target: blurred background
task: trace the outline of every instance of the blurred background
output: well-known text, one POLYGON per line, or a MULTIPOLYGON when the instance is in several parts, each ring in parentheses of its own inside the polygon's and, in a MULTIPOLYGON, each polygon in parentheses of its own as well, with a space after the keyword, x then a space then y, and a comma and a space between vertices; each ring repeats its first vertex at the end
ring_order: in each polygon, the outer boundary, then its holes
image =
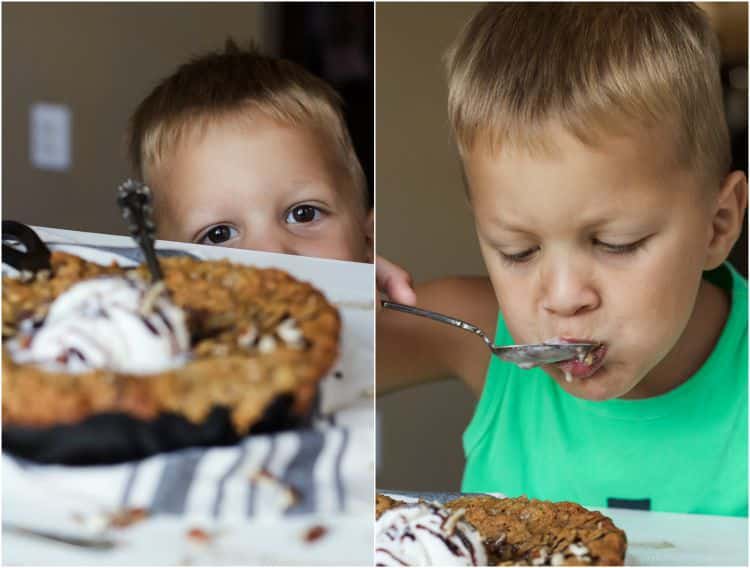
MULTIPOLYGON (((377 188, 376 243, 378 253, 409 269, 417 282, 449 275, 486 275, 475 238, 471 215, 464 198, 458 156, 451 141, 446 108, 447 92, 441 58, 464 22, 482 5, 477 3, 378 3, 376 7, 377 42, 376 121, 377 188)), ((377 486, 382 489, 458 491, 464 464, 460 438, 472 414, 475 400, 467 388, 457 380, 442 381, 378 397, 378 459, 377 486)), ((747 3, 704 3, 722 42, 725 103, 732 139, 735 169, 747 170, 747 75, 747 3)), ((747 219, 744 232, 731 257, 733 264, 747 276, 747 219)))
POLYGON ((2 7, 2 190, 3 217, 37 225, 125 235, 125 227, 115 206, 115 188, 129 175, 124 136, 130 114, 151 89, 190 57, 221 48, 229 35, 242 45, 253 39, 263 52, 292 59, 328 81, 343 95, 353 140, 372 188, 373 120, 373 5, 369 3, 234 3, 209 2, 187 3, 159 2, 139 3, 56 2, 52 3, 4 3, 2 7))

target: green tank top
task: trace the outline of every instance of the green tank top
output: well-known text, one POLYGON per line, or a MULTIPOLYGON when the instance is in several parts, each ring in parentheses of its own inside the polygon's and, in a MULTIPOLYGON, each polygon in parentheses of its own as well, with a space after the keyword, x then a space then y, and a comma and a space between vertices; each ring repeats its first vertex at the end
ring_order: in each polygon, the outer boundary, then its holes
MULTIPOLYGON (((747 282, 728 264, 706 275, 708 279, 731 293, 731 311, 714 351, 693 377, 669 393, 648 399, 593 402, 568 395, 540 369, 525 371, 492 357, 481 398, 462 440, 467 461, 461 489, 466 492, 493 492, 556 501, 571 501, 594 507, 621 507, 673 512, 748 516, 748 319, 747 282)), ((496 338, 497 344, 509 344, 513 341, 500 316, 496 338)))

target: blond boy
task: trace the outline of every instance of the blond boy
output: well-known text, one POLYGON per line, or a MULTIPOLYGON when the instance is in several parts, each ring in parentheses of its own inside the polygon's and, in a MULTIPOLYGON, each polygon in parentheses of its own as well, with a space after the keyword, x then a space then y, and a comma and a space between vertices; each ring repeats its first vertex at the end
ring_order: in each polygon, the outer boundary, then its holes
MULTIPOLYGON (((554 338, 593 341, 603 345, 589 363, 566 363, 525 371, 490 357, 485 346, 472 335, 424 320, 390 312, 378 313, 378 386, 386 389, 451 375, 461 377, 481 398, 463 438, 467 461, 462 489, 580 502, 596 506, 620 506, 679 512, 747 515, 747 283, 725 261, 740 232, 747 199, 746 175, 729 169, 728 133, 723 113, 716 40, 703 13, 691 4, 538 4, 506 3, 487 5, 466 25, 448 56, 449 114, 463 163, 481 251, 490 279, 449 278, 416 287, 418 305, 455 314, 496 333, 496 344, 537 343, 554 338), (408 361, 397 356, 410 345, 408 361)), ((378 264, 379 287, 397 300, 415 302, 406 271, 385 262, 378 264)))
POLYGON ((366 181, 343 118, 340 98, 328 85, 294 63, 262 55, 253 48, 242 49, 229 39, 224 51, 206 54, 179 67, 176 72, 162 81, 139 105, 130 121, 129 154, 134 171, 153 189, 158 236, 164 239, 356 261, 372 261, 372 214, 368 205, 366 181))

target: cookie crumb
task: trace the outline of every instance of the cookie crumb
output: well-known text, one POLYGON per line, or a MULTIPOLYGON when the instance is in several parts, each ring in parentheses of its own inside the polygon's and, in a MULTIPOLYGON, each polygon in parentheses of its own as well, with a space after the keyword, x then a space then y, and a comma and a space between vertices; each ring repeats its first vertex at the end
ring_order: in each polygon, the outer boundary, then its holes
POLYGON ((145 520, 150 514, 148 509, 140 507, 122 509, 113 513, 109 517, 109 526, 115 528, 124 528, 145 520))
POLYGON ((324 536, 328 533, 328 529, 321 525, 316 525, 308 529, 304 536, 304 541, 310 543, 318 540, 324 536))
POLYGON ((213 536, 205 530, 200 528, 194 527, 189 530, 186 534, 187 539, 193 542, 203 544, 207 544, 211 542, 213 538, 213 536))

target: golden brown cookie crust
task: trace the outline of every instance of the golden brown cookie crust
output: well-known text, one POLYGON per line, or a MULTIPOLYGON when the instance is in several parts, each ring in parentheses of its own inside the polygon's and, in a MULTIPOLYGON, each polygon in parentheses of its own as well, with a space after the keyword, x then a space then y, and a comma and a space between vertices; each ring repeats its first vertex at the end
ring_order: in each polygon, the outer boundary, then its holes
POLYGON ((387 510, 403 503, 395 500, 387 496, 380 494, 376 494, 376 520, 387 510))
MULTIPOLYGON (((465 509, 464 518, 478 529, 483 538, 491 565, 586 565, 599 566, 624 564, 627 540, 625 533, 614 525, 611 519, 595 511, 590 511, 575 503, 541 501, 524 497, 502 499, 490 496, 464 496, 444 504, 449 509, 465 509)), ((379 494, 376 500, 376 512, 377 518, 386 510, 401 504, 401 502, 379 494)))
MULTIPOLYGON (((140 419, 151 419, 165 412, 176 413, 195 423, 203 421, 214 406, 228 406, 236 432, 243 435, 261 417, 267 406, 279 395, 289 394, 294 397, 293 411, 302 415, 311 408, 319 381, 331 367, 338 353, 340 318, 337 311, 318 290, 280 270, 255 268, 224 261, 200 261, 184 257, 161 259, 166 285, 175 303, 187 311, 189 329, 195 338, 192 348, 193 359, 180 368, 152 375, 130 375, 101 370, 80 374, 54 373, 29 365, 18 365, 3 349, 3 424, 40 427, 78 422, 92 415, 107 412, 124 412, 140 419), (292 345, 274 333, 279 323, 291 317, 305 339, 292 345), (272 337, 272 350, 260 350, 259 341, 262 336, 272 337)), ((38 274, 30 281, 3 278, 3 339, 13 336, 20 320, 32 316, 43 317, 51 302, 74 284, 91 277, 124 274, 127 270, 114 266, 104 267, 65 253, 53 252, 51 260, 52 272, 38 274)), ((134 270, 147 280, 147 269, 142 266, 134 270)))

